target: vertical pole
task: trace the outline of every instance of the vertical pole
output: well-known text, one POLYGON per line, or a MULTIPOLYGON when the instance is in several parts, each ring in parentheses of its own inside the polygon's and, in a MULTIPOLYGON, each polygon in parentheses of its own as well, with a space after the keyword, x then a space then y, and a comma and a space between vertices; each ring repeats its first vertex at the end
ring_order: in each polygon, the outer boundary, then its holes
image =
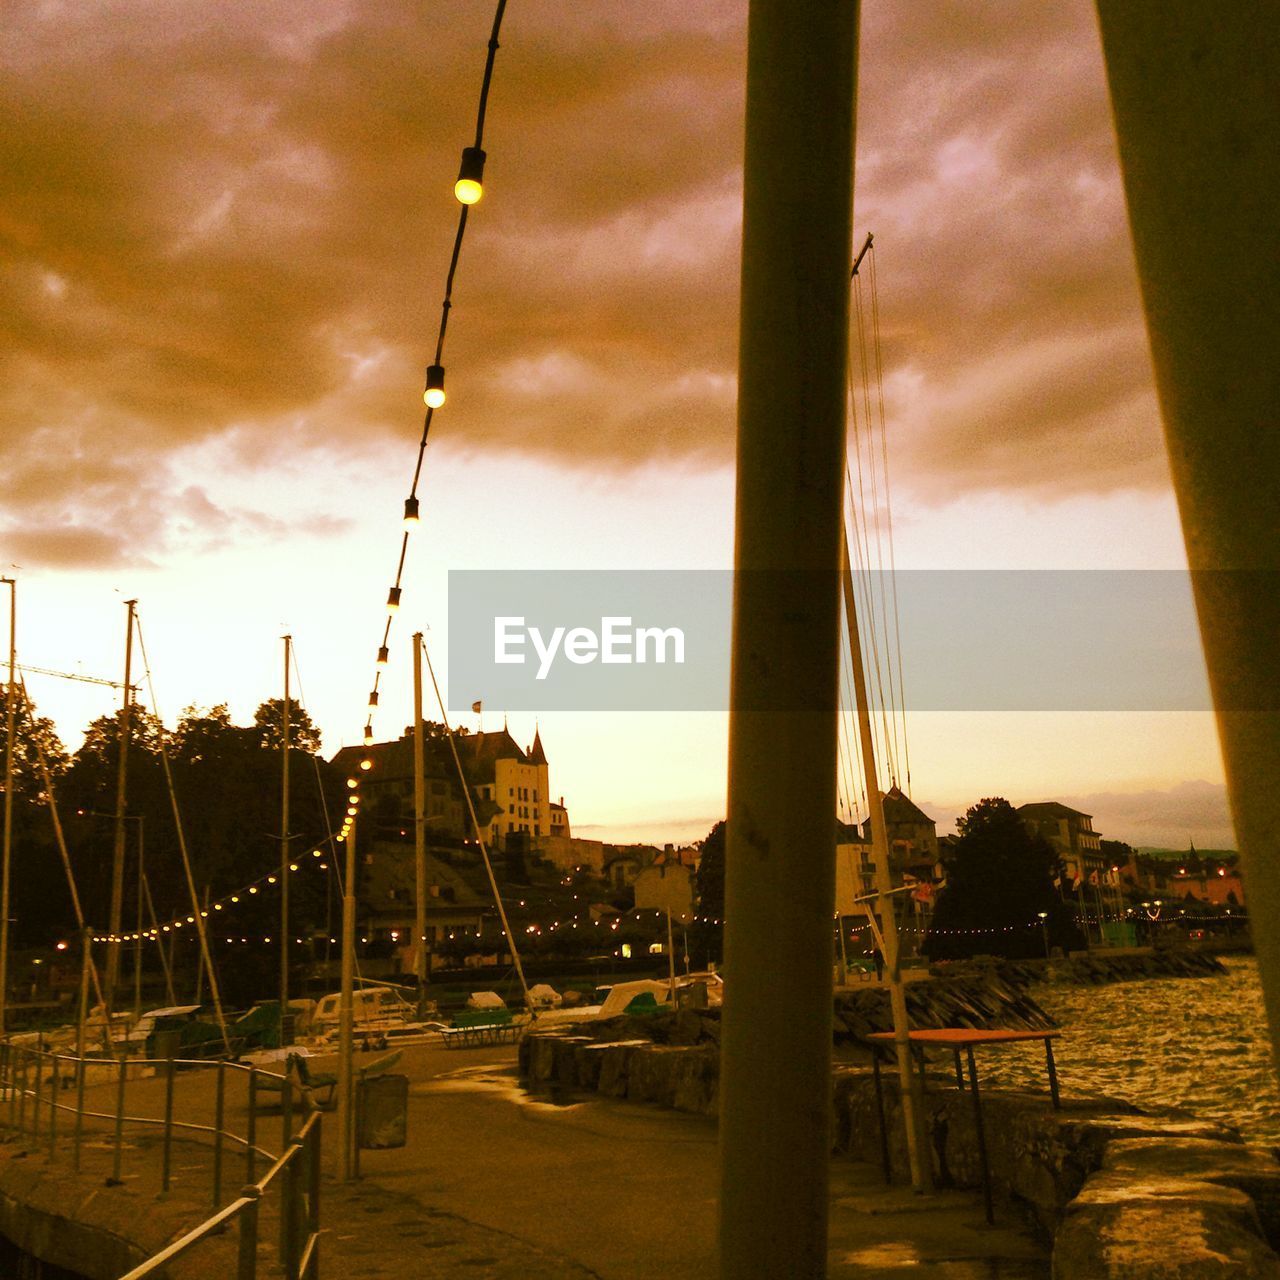
POLYGON ((846 533, 842 538, 842 585, 866 792, 872 833, 872 851, 882 949, 888 977, 903 1117, 912 1188, 922 1192, 930 1187, 932 1179, 919 1076, 912 1070, 909 1019, 901 973, 901 949, 894 900, 886 823, 876 767, 871 719, 846 533))
POLYGON ((739 367, 735 575, 728 769, 725 934, 725 968, 734 975, 723 1013, 720 1144, 720 1263, 723 1280, 765 1276, 820 1277, 826 1269, 832 1004, 831 921, 833 908, 839 641, 839 545, 845 460, 845 412, 853 174, 852 170, 858 4, 821 0, 752 0, 749 6, 739 367))
POLYGON ((81 1158, 84 1112, 86 1063, 82 1051, 78 1050, 77 1059, 76 1102, 76 1114, 74 1128, 73 1151, 73 1168, 78 1173, 81 1166, 81 1158))
POLYGON ((38 1140, 40 1131, 40 1112, 43 1089, 43 1054, 38 1047, 33 1057, 33 1062, 35 1070, 35 1083, 33 1099, 32 1126, 32 1136, 34 1140, 38 1140))
POLYGON ((92 932, 90 926, 85 926, 81 933, 81 951, 82 959, 77 1016, 76 1049, 77 1055, 81 1058, 85 1057, 87 1037, 87 1025, 92 977, 92 932))
POLYGON ((56 1145, 58 1098, 60 1087, 60 1058, 55 1051, 52 1057, 52 1065, 50 1095, 49 1148, 49 1159, 51 1163, 56 1157, 56 1145))
POLYGON ((353 1176, 352 1156, 354 1131, 353 998, 356 899, 355 894, 355 880, 357 872, 356 847, 358 821, 352 823, 345 842, 346 850, 343 889, 342 941, 339 1034, 339 1138, 343 1181, 351 1181, 353 1176))
POLYGON ((415 837, 415 947, 418 996, 418 1018, 425 1018, 427 975, 425 933, 427 882, 426 870, 425 759, 423 715, 422 646, 423 638, 420 632, 413 636, 414 767, 415 837))
POLYGON ((174 1058, 170 1057, 167 1062, 164 1107, 162 1166, 162 1192, 166 1194, 170 1190, 172 1154, 172 1134, 176 1064, 174 1058))
POLYGON ((127 610, 127 623, 124 670, 124 686, 118 736, 117 787, 113 853, 105 992, 106 1017, 115 1005, 114 996, 119 977, 120 949, 119 936, 122 930, 126 816, 128 754, 131 735, 132 694, 131 669, 136 600, 125 601, 127 610))
MULTIPOLYGON (((1280 401, 1280 264, 1275 251, 1280 152, 1273 143, 1280 120, 1274 91, 1280 75, 1276 3, 1213 7, 1188 0, 1096 0, 1130 222, 1174 484, 1180 511, 1235 828, 1249 889, 1251 915, 1262 921, 1280 916, 1280 817, 1275 804, 1275 778, 1280 775, 1280 667, 1275 660, 1275 638, 1280 632, 1280 527, 1273 498, 1280 489, 1280 456, 1274 432, 1280 401)), ((1254 936, 1274 1051, 1280 1057, 1280 932, 1259 928, 1254 936)))
POLYGON ((142 877, 142 887, 153 929, 159 930, 155 939, 165 979, 167 997, 171 1006, 176 1006, 177 1002, 170 957, 165 948, 148 881, 144 873, 142 877))
POLYGON ((14 795, 16 719, 18 688, 16 681, 16 580, 4 577, 0 581, 10 588, 9 647, 9 669, 6 700, 5 796, 3 822, 3 850, 0 868, 0 1038, 7 1032, 7 1009, 10 899, 14 795))
POLYGON ((225 1120, 225 1099, 226 1065, 225 1061, 219 1061, 216 1066, 216 1080, 212 1202, 215 1209, 220 1206, 222 1190, 224 1134, 225 1120))
MULTIPOLYGON (((204 966, 197 960, 197 977, 194 1001, 197 1005, 203 1004, 204 966)), ((203 909, 207 919, 211 897, 211 890, 210 885, 206 884, 203 897, 203 909)))
POLYGON ((321 1121, 318 1117, 313 1120, 309 1141, 308 1168, 308 1198, 307 1235, 312 1244, 311 1258, 306 1280, 315 1280, 319 1275, 319 1238, 320 1226, 321 1164, 322 1149, 321 1144, 321 1121))
POLYGON ((138 870, 136 916, 136 926, 137 936, 134 954, 134 1020, 135 1026, 141 1015, 142 965, 144 941, 143 930, 143 913, 144 857, 144 818, 140 814, 136 820, 138 827, 137 833, 138 847, 138 870))
POLYGON ((242 1189, 241 1195, 251 1201, 241 1212, 239 1220, 237 1270, 237 1280, 255 1280, 256 1274, 259 1211, 261 1192, 257 1186, 251 1184, 242 1189))
POLYGON ((669 905, 666 910, 668 964, 669 974, 669 1001, 674 1011, 676 1005, 676 979, 672 921, 669 905))
POLYGON ((284 650, 284 693, 282 709, 281 853, 280 883, 281 895, 280 1006, 280 1044, 282 1048, 290 1042, 287 1033, 287 1018, 289 995, 289 930, 290 926, 289 899, 290 878, 289 801, 290 686, 291 636, 286 634, 283 638, 284 650))
POLYGON ((257 1104, 257 1069, 250 1066, 248 1082, 248 1110, 246 1136, 246 1183, 253 1183, 256 1169, 256 1126, 257 1104))

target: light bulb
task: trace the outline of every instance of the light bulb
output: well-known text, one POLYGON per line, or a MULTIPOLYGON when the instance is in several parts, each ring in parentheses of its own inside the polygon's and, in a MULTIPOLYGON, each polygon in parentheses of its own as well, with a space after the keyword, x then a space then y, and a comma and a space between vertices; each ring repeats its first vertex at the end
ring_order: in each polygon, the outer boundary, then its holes
POLYGON ((387 666, 389 658, 389 647, 385 645, 379 647, 376 662, 376 666, 381 668, 387 666))
POLYGON ((416 526, 420 521, 420 508, 419 499, 415 496, 411 496, 405 499, 403 521, 406 528, 416 526))
POLYGON ((400 606, 401 592, 401 588, 397 586, 390 587, 386 606, 388 613, 393 613, 397 612, 400 606))
POLYGON ((444 388, 444 368, 437 364, 426 367, 426 384, 423 396, 425 404, 430 408, 435 409, 441 407, 445 402, 446 396, 444 388))
POLYGON ((455 181, 454 193, 459 202, 465 205, 473 205, 479 201, 483 194, 483 176, 486 154, 480 147, 467 147, 463 150, 458 179, 455 181))

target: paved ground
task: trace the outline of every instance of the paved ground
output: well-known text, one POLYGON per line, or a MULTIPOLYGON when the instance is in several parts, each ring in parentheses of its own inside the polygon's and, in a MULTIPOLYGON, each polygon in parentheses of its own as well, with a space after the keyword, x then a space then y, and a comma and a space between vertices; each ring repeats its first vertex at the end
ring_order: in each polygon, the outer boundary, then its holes
MULTIPOLYGON (((517 1086, 512 1047, 450 1051, 425 1047, 406 1050, 401 1068, 410 1078, 409 1144, 405 1149, 362 1152, 362 1181, 350 1187, 327 1181, 323 1194, 323 1272, 329 1278, 472 1276, 505 1280, 595 1276, 610 1280, 688 1280, 714 1276, 716 1137, 713 1120, 597 1098, 560 1105, 528 1098, 517 1086)), ((998 1278, 1017 1280, 1048 1275, 1046 1252, 1006 1214, 996 1229, 985 1228, 977 1196, 949 1192, 924 1199, 901 1189, 886 1189, 870 1166, 837 1159, 832 1164, 830 1275, 836 1277, 998 1278)), ((174 1161, 175 1183, 164 1215, 209 1196, 210 1156, 196 1144, 184 1144, 174 1161)), ((154 1138, 138 1136, 126 1153, 128 1213, 154 1195, 159 1153, 154 1138)), ((202 1074, 178 1077, 176 1113, 192 1123, 211 1122, 214 1092, 202 1074)), ((161 1115, 162 1083, 151 1079, 130 1085, 129 1113, 161 1115)), ((258 1117, 258 1143, 278 1151, 283 1123, 278 1110, 258 1117)), ((223 1241, 186 1273, 192 1276, 227 1274, 223 1241)), ((227 1119, 241 1130, 248 1116, 243 1091, 237 1080, 228 1089, 227 1119)), ((229 1195, 243 1182, 244 1167, 237 1161, 226 1172, 229 1195)), ((99 1146, 85 1175, 98 1178, 108 1150, 99 1146)), ((325 1143, 334 1159, 335 1124, 328 1125, 325 1143)), ((106 1090, 90 1090, 102 1106, 106 1090)))

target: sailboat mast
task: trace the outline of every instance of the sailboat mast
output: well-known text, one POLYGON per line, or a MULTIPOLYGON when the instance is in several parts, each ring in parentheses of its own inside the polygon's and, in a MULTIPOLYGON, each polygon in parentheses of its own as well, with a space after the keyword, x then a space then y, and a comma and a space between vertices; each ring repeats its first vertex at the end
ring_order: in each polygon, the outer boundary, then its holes
POLYGON ((16 674, 16 579, 4 578, 0 580, 10 588, 9 667, 6 703, 5 799, 3 823, 3 862, 0 871, 0 1037, 6 1033, 11 869, 12 863, 12 837, 14 794, 14 773, 17 697, 16 674))
POLYGON ((909 1163, 913 1187, 919 1192, 930 1188, 933 1172, 927 1158, 927 1143, 921 1141, 923 1114, 918 1079, 911 1065, 908 1016, 900 969, 900 947, 894 903, 891 896, 892 882, 882 793, 879 789, 869 705, 858 624, 846 529, 842 536, 842 590, 850 647, 855 699, 872 836, 874 872, 878 897, 876 904, 884 946, 885 967, 888 976, 909 1163))
POLYGON ((123 692, 118 739, 117 792, 114 825, 114 836, 105 991, 105 998, 108 1008, 114 1007, 114 996, 119 977, 126 845, 126 819, 128 757, 131 736, 132 697, 133 693, 131 677, 132 650, 137 600, 126 600, 127 618, 123 692))
POLYGON ((425 835, 426 820, 425 807, 425 751, 423 718, 422 633, 414 633, 413 640, 414 787, 415 821, 415 910, 414 943, 415 965, 418 994, 418 1017, 425 1016, 427 965, 425 941, 426 897, 427 889, 425 835))
POLYGON ((288 965, 289 961, 289 892, 290 874, 289 813, 290 695, 291 636, 286 634, 283 638, 284 654, 284 676, 282 712, 281 848, 280 884, 281 888, 280 1013, 280 1043, 282 1047, 287 1043, 286 1036, 289 989, 288 965))

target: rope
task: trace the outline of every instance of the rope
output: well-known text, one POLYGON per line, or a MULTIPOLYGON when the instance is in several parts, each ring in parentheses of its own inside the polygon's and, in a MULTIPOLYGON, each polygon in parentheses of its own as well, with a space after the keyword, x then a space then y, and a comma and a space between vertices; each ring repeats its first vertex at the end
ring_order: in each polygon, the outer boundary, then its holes
MULTIPOLYGON (((57 846, 69 889, 78 929, 87 946, 86 930, 87 926, 59 815, 53 781, 35 724, 33 705, 28 697, 24 677, 19 676, 23 710, 30 714, 32 734, 57 846)), ((104 1044, 108 1057, 113 1056, 110 1036, 111 1012, 105 997, 97 966, 90 951, 88 965, 95 994, 104 1014, 103 1030, 104 1044)))
POLYGON ((502 927, 507 940, 531 1020, 536 1022, 537 1012, 532 1003, 518 948, 508 920, 493 870, 483 833, 476 814, 472 792, 462 767, 456 744, 456 736, 450 724, 424 638, 422 648, 459 779, 460 787, 464 795, 502 927))
MULTIPOLYGON (((165 739, 161 737, 159 744, 159 753, 173 814, 180 852, 192 906, 192 913, 199 940, 202 958, 209 978, 211 996, 227 1056, 232 1054, 217 978, 209 948, 204 916, 194 879, 165 739)), ((140 654, 142 659, 153 713, 162 720, 144 640, 140 616, 135 613, 140 654)))
POLYGON ((875 253, 873 244, 870 250, 870 283, 872 307, 872 327, 874 362, 880 423, 882 465, 885 479, 885 501, 894 619, 895 644, 898 663, 898 686, 903 724, 903 748, 908 795, 911 791, 911 770, 906 719, 907 713, 903 671, 894 528, 887 444, 887 422, 884 404, 883 375, 875 253))

